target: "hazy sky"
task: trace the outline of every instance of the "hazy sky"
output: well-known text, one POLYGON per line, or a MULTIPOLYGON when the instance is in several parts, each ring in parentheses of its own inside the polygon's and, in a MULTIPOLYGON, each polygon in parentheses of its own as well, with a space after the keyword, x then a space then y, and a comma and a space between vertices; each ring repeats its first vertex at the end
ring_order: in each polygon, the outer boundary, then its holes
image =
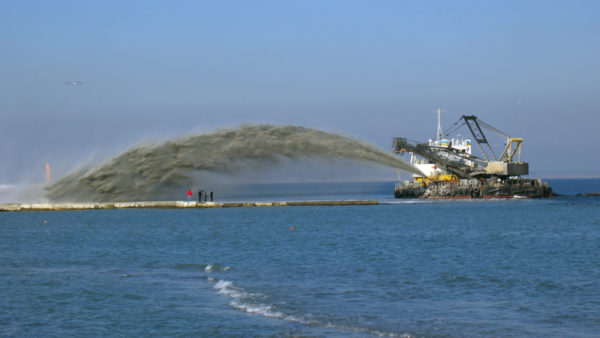
POLYGON ((0 185, 27 179, 44 179, 44 160, 50 162, 57 174, 64 173, 83 160, 112 155, 144 139, 155 139, 249 123, 269 123, 302 125, 350 135, 390 150, 392 137, 401 136, 424 141, 436 135, 436 107, 444 108, 443 122, 447 127, 464 114, 474 114, 511 135, 524 137, 523 158, 530 162, 531 173, 546 176, 600 176, 599 136, 600 78, 600 1, 341 1, 1 1, 0 11, 0 185), (83 81, 79 86, 66 85, 66 81, 83 81))

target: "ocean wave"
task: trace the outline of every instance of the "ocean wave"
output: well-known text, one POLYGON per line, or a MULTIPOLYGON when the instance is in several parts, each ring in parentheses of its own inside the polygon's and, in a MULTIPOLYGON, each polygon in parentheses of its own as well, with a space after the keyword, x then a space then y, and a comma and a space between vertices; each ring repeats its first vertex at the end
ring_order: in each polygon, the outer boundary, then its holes
POLYGON ((332 321, 315 319, 312 315, 300 316, 280 308, 277 305, 265 303, 263 300, 268 298, 265 294, 250 292, 230 281, 224 280, 216 280, 213 287, 218 293, 226 295, 232 299, 228 304, 237 309, 248 313, 260 315, 265 317, 276 318, 315 327, 321 327, 367 334, 376 336, 389 337, 402 337, 409 338, 415 336, 405 333, 396 333, 364 327, 360 327, 338 323, 330 322, 332 321))
POLYGON ((217 289, 219 293, 227 295, 232 298, 231 302, 229 304, 235 308, 250 313, 258 314, 266 317, 285 318, 285 315, 281 312, 273 310, 273 306, 268 304, 263 304, 255 302, 256 298, 260 298, 264 295, 248 292, 229 281, 223 280, 218 280, 212 288, 217 289))
POLYGON ((180 270, 196 270, 203 271, 208 273, 215 272, 221 272, 228 271, 232 268, 228 266, 224 266, 216 263, 214 264, 205 264, 185 263, 175 264, 174 268, 180 270))

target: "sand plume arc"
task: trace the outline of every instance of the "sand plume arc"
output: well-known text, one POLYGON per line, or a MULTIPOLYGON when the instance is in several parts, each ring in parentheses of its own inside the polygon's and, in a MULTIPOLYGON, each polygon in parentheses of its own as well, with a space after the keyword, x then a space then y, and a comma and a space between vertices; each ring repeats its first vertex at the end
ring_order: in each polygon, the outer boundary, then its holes
POLYGON ((46 188, 46 197, 53 201, 126 201, 159 199, 164 191, 174 187, 185 187, 192 183, 191 174, 196 171, 231 173, 242 169, 246 165, 251 164, 258 167, 265 165, 273 166, 285 158, 299 160, 312 157, 328 158, 332 159, 339 158, 373 162, 411 172, 421 174, 417 168, 373 145, 345 136, 301 126, 255 125, 244 125, 236 129, 220 130, 207 134, 195 135, 168 141, 158 145, 135 146, 110 160, 92 169, 79 169, 74 171, 46 188))

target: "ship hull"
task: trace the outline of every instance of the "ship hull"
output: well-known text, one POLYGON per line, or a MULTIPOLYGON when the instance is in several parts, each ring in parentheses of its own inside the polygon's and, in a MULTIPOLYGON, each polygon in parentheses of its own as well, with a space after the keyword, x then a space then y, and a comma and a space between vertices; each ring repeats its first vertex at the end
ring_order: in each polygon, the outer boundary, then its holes
POLYGON ((398 185, 395 189, 394 194, 395 198, 411 198, 434 199, 465 199, 480 198, 484 199, 513 198, 521 199, 528 198, 548 198, 552 197, 552 190, 549 186, 542 184, 539 180, 531 179, 520 179, 500 182, 494 180, 454 182, 430 182, 426 184, 419 182, 411 182, 407 184, 398 185))

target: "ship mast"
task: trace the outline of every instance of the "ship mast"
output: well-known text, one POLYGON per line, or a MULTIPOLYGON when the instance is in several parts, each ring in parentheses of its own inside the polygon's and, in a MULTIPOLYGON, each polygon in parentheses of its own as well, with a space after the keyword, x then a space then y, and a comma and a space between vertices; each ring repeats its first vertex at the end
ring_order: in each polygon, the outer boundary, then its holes
POLYGON ((438 114, 438 120, 437 137, 437 141, 441 141, 439 140, 441 139, 443 134, 441 124, 441 112, 442 112, 441 108, 438 108, 437 112, 438 114))

